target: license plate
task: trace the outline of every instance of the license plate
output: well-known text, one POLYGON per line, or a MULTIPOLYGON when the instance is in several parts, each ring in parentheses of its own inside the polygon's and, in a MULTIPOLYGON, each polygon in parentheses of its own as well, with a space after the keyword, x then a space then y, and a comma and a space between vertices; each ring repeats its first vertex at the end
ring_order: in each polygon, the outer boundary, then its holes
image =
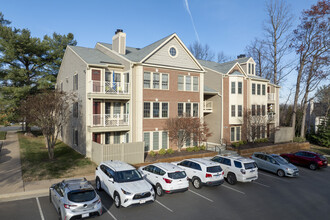
POLYGON ((140 204, 144 204, 146 201, 144 200, 140 200, 140 204))
POLYGON ((89 217, 89 213, 85 213, 87 214, 82 214, 82 218, 84 218, 89 217))
POLYGON ((216 175, 212 175, 215 176, 220 176, 220 174, 214 174, 216 175))

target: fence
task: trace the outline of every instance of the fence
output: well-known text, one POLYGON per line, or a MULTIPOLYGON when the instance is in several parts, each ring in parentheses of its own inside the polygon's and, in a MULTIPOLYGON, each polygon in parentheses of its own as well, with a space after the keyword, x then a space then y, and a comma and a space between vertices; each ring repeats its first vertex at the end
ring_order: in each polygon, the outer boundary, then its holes
POLYGON ((126 162, 132 164, 143 163, 144 161, 144 146, 143 142, 126 143, 118 144, 113 144, 105 145, 94 142, 92 142, 92 159, 95 163, 99 164, 103 161, 112 160, 118 160, 126 162))

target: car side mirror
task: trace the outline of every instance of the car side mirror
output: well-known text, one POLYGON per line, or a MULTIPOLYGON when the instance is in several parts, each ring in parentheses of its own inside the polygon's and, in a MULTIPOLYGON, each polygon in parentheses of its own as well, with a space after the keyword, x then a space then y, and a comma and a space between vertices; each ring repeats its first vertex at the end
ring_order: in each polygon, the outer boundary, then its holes
POLYGON ((113 177, 109 177, 108 181, 113 183, 114 181, 113 177))

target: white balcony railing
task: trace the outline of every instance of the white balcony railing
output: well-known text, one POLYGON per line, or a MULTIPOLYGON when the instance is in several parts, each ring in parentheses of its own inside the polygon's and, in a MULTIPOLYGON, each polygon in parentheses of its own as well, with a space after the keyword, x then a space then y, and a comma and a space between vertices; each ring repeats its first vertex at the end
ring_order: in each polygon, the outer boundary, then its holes
POLYGON ((203 108, 204 112, 212 112, 213 110, 213 102, 211 101, 204 101, 203 104, 203 108))
POLYGON ((129 114, 93 114, 92 125, 94 126, 109 127, 128 126, 129 124, 129 114))
POLYGON ((114 94, 129 94, 129 83, 118 82, 102 81, 91 80, 89 83, 90 83, 90 91, 93 93, 114 94))
POLYGON ((275 93, 268 93, 268 101, 275 101, 275 93))

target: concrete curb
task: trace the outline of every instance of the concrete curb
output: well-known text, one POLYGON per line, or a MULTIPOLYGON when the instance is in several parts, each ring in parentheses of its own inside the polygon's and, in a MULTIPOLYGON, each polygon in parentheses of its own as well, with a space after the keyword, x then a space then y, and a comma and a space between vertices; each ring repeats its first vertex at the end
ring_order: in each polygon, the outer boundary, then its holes
POLYGON ((12 193, 8 194, 4 194, 0 195, 0 202, 5 202, 19 200, 33 198, 41 196, 47 196, 49 192, 49 189, 41 189, 39 190, 28 191, 22 192, 12 193))

